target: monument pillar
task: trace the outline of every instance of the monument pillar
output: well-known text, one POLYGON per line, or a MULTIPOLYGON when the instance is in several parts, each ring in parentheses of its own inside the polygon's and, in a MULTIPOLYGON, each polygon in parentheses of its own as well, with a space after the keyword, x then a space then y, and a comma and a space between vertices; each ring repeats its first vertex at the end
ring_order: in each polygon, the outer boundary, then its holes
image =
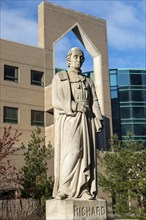
POLYGON ((52 199, 54 200, 47 200, 46 205, 46 220, 106 220, 107 218, 106 201, 101 199, 93 200, 82 200, 78 199, 72 200, 67 199, 65 200, 58 200, 52 199))

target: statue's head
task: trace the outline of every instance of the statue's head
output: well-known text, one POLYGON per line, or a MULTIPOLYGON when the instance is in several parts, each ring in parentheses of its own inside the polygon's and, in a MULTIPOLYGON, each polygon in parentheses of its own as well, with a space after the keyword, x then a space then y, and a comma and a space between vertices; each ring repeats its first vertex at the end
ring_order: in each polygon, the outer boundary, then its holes
POLYGON ((81 67, 84 61, 85 60, 83 51, 80 49, 76 47, 72 48, 71 48, 68 53, 66 57, 68 67, 71 68, 78 70, 80 70, 81 67))

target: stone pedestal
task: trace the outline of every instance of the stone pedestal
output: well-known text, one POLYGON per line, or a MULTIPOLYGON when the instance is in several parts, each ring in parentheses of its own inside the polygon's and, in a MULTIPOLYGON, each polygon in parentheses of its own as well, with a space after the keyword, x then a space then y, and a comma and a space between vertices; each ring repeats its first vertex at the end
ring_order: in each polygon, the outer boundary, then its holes
POLYGON ((51 200, 47 200, 46 203, 46 220, 106 220, 107 218, 106 201, 104 200, 99 199, 95 200, 83 200, 79 199, 73 200, 66 199, 68 200, 57 200, 53 199, 51 200))

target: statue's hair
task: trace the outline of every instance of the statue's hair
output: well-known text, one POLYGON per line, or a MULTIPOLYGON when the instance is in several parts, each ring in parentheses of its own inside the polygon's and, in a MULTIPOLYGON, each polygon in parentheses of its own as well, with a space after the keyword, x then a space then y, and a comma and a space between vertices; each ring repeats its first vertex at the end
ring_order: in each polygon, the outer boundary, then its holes
POLYGON ((79 48, 78 47, 74 47, 70 49, 67 54, 66 59, 68 67, 70 67, 70 58, 73 52, 73 50, 77 49, 78 50, 82 52, 83 56, 83 63, 85 59, 83 51, 79 48))

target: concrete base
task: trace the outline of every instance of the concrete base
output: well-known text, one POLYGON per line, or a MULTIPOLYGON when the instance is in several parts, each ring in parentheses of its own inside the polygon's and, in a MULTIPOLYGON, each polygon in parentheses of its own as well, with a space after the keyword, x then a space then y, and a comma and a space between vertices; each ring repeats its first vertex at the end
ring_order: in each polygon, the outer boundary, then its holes
POLYGON ((47 200, 46 203, 46 220, 106 220, 107 218, 106 201, 104 200, 99 199, 95 200, 83 200, 79 199, 73 200, 65 199, 67 200, 57 200, 53 199, 51 200, 47 200))

